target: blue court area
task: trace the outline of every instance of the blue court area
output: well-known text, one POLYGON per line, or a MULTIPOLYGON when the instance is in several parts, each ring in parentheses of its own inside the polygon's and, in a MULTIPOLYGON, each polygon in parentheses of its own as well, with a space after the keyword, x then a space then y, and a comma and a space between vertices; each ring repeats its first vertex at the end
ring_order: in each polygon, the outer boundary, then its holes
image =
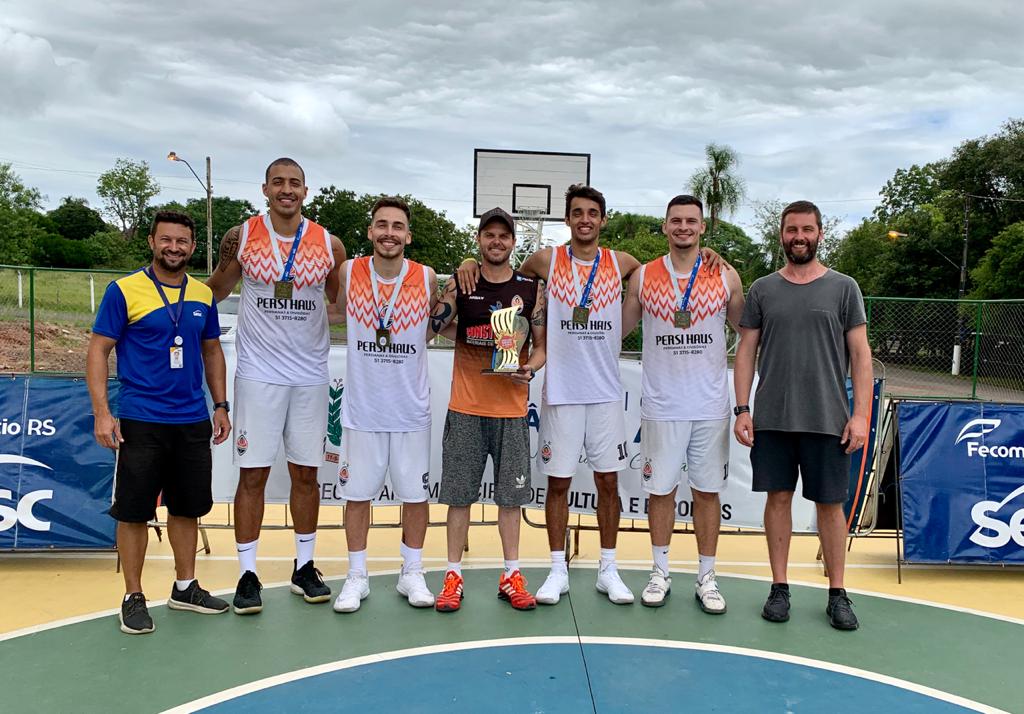
POLYGON ((752 713, 775 712, 853 714, 876 712, 944 714, 971 710, 927 695, 870 679, 811 666, 717 651, 623 644, 561 643, 491 646, 401 657, 325 672, 242 695, 201 710, 218 714, 286 712, 457 712, 576 714, 583 712, 711 712, 752 713))

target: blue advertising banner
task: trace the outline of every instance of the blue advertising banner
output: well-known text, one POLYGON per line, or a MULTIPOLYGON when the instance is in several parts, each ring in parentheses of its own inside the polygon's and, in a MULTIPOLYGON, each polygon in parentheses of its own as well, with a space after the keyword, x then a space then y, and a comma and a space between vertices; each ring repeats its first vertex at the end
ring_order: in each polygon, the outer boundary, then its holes
POLYGON ((897 408, 899 443, 899 471, 904 539, 904 555, 907 562, 1024 563, 1024 405, 942 402, 900 402, 897 408))
MULTIPOLYGON (((110 506, 114 473, 114 454, 95 443, 90 402, 86 385, 83 379, 35 377, 14 377, 0 381, 0 544, 0 550, 51 548, 110 548, 114 546, 116 522, 106 513, 110 506)), ((117 384, 110 382, 111 401, 116 398, 117 384)))

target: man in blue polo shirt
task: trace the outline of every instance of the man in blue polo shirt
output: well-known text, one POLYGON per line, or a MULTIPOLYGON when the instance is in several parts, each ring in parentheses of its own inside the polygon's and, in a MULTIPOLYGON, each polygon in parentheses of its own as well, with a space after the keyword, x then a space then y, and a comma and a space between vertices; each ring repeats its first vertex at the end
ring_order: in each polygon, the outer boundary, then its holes
POLYGON ((153 253, 152 264, 109 284, 98 311, 87 353, 87 380, 93 407, 96 439, 103 446, 117 450, 114 498, 110 513, 118 522, 117 539, 126 589, 120 612, 120 629, 127 634, 145 634, 155 629, 142 592, 141 577, 148 539, 147 522, 153 519, 159 494, 168 510, 168 537, 174 553, 176 580, 167 603, 170 608, 209 614, 227 612, 228 604, 200 587, 194 573, 199 518, 212 508, 212 457, 210 443, 221 444, 231 431, 226 398, 226 365, 219 341, 219 321, 211 289, 186 275, 185 268, 196 247, 194 225, 189 215, 161 210, 155 216, 148 240, 153 253), (116 419, 112 414, 107 400, 108 356, 116 348, 120 392, 116 419), (215 406, 212 425, 203 389, 203 373, 215 406))

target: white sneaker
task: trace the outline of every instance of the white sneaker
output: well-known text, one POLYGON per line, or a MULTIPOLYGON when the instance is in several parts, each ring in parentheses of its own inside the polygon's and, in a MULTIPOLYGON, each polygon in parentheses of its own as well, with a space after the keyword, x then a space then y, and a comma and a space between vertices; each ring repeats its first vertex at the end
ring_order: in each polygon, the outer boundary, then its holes
POLYGON ((702 580, 700 578, 695 585, 695 597, 703 611, 710 614, 724 614, 726 611, 726 603, 718 588, 714 570, 708 572, 702 580))
POLYGON ((660 607, 665 604, 665 600, 670 593, 672 580, 670 576, 662 571, 659 567, 655 566, 652 571, 648 583, 642 592, 641 599, 642 604, 649 607, 660 607))
POLYGON ((411 606, 419 608, 433 607, 435 603, 435 597, 427 587, 422 569, 408 572, 402 571, 396 587, 397 592, 406 597, 411 606))
POLYGON ((634 595, 622 580, 614 566, 609 566, 599 571, 598 577, 596 583, 596 588, 599 592, 607 594, 610 601, 616 604, 632 604, 634 601, 634 595))
POLYGON ((537 591, 535 597, 537 602, 542 604, 551 605, 557 604, 560 600, 560 596, 569 592, 569 581, 567 571, 556 570, 552 569, 543 584, 537 591))
POLYGON ((341 591, 335 600, 333 607, 334 611, 341 613, 348 613, 357 611, 361 605, 361 601, 369 596, 369 584, 367 575, 359 572, 352 573, 350 572, 345 581, 341 591))

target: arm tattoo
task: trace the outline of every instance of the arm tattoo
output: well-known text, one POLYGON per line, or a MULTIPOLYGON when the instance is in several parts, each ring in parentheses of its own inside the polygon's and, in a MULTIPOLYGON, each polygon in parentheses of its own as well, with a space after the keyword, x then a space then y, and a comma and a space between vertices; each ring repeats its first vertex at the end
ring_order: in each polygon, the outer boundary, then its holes
POLYGON ((236 258, 240 239, 240 227, 233 227, 226 232, 220 244, 218 270, 226 270, 231 261, 236 258))
POLYGON ((534 310, 530 321, 533 326, 542 327, 546 327, 546 317, 547 313, 545 291, 545 282, 539 279, 537 298, 534 310))
POLYGON ((439 302, 435 308, 430 318, 432 329, 435 333, 439 334, 452 319, 453 311, 451 304, 444 302, 439 302))

